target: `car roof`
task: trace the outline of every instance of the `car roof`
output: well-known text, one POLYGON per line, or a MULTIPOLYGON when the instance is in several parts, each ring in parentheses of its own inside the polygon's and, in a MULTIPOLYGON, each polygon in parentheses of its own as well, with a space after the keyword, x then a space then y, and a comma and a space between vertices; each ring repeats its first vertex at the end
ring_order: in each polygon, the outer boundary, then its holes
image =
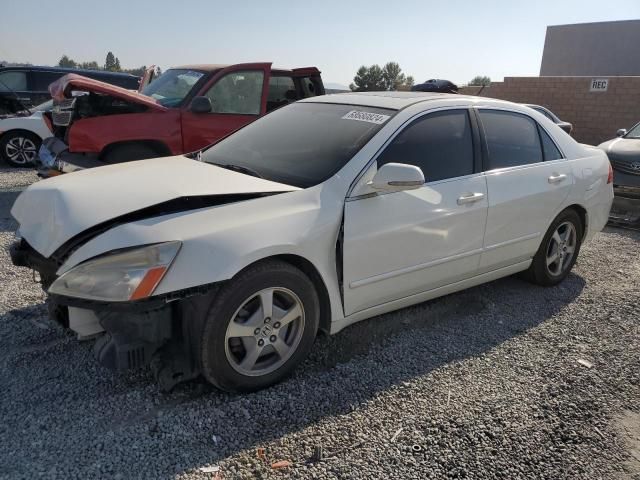
POLYGON ((0 68, 0 72, 4 71, 15 70, 44 71, 49 72, 72 73, 81 74, 85 72, 107 76, 134 77, 139 78, 129 73, 123 72, 114 72, 103 70, 81 69, 61 67, 37 66, 4 66, 0 68))
POLYGON ((189 64, 185 65, 176 66, 169 68, 172 70, 176 69, 193 70, 211 72, 225 68, 230 66, 230 64, 189 64))
POLYGON ((436 100, 444 100, 448 99, 463 100, 468 100, 470 104, 477 101, 479 97, 468 96, 456 94, 451 94, 431 92, 379 91, 381 92, 357 92, 333 94, 308 98, 300 101, 307 103, 330 103, 347 104, 390 109, 399 110, 418 103, 436 100))

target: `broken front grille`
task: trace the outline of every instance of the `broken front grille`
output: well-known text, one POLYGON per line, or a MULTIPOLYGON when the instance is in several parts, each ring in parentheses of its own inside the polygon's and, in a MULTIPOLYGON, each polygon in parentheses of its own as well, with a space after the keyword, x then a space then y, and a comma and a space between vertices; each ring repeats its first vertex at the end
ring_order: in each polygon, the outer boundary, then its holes
POLYGON ((52 116, 52 121, 54 125, 59 126, 68 126, 71 122, 73 118, 74 106, 77 98, 73 98, 60 101, 55 101, 51 112, 52 116))

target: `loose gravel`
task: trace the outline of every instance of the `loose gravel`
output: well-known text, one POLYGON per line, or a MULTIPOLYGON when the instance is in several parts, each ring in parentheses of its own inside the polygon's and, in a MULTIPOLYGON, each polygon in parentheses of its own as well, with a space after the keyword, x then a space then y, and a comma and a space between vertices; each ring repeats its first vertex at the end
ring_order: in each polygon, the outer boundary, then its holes
POLYGON ((640 232, 608 228, 583 248, 573 274, 559 287, 544 289, 511 277, 357 324, 335 336, 319 338, 309 359, 284 383, 251 395, 227 395, 197 381, 180 387, 170 394, 160 393, 147 370, 116 375, 98 366, 91 354, 91 342, 81 343, 47 319, 43 295, 27 270, 12 267, 5 248, 13 241, 14 224, 7 212, 19 189, 35 179, 32 171, 0 170, 0 388, 0 478, 165 478, 198 479, 224 478, 471 479, 640 479, 640 467, 632 455, 640 435, 640 232), (292 466, 272 470, 271 463, 284 459, 292 466), (321 450, 322 461, 311 458, 321 450))

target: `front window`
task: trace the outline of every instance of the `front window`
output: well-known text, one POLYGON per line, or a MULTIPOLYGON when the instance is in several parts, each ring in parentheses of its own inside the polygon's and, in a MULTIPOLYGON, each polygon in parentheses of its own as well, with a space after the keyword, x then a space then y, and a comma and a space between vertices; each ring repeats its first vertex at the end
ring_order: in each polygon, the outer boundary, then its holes
POLYGON ((143 89, 142 93, 156 100, 162 105, 168 107, 178 107, 182 101, 189 93, 197 82, 204 76, 204 72, 186 69, 171 69, 166 71, 161 75, 150 83, 143 89))
POLYGON ((625 138, 636 139, 640 139, 640 123, 637 123, 625 136, 625 138))
POLYGON ((209 148, 202 155, 203 161, 220 166, 234 167, 249 172, 253 172, 266 179, 302 188, 306 188, 324 182, 344 166, 396 112, 396 111, 378 108, 338 104, 310 103, 295 103, 272 112, 252 123, 209 148))
POLYGON ((241 71, 227 74, 215 83, 204 95, 210 99, 213 113, 245 114, 250 115, 258 115, 260 112, 262 96, 264 72, 260 71, 241 71))

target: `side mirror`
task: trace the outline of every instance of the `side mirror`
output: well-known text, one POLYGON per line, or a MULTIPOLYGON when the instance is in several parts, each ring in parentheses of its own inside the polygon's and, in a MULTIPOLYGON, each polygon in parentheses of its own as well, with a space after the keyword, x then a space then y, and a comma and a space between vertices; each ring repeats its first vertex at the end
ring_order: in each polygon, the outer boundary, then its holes
POLYGON ((616 135, 619 137, 621 137, 627 134, 627 130, 625 129, 619 129, 618 131, 617 129, 616 135))
POLYGON ((190 111, 194 113, 210 113, 212 110, 212 106, 211 102, 209 98, 204 96, 196 96, 192 101, 190 107, 190 111))
POLYGON ((423 173, 419 167, 407 164, 393 163, 388 163, 380 167, 369 184, 373 189, 391 192, 415 189, 419 188, 425 183, 425 179, 423 173))

